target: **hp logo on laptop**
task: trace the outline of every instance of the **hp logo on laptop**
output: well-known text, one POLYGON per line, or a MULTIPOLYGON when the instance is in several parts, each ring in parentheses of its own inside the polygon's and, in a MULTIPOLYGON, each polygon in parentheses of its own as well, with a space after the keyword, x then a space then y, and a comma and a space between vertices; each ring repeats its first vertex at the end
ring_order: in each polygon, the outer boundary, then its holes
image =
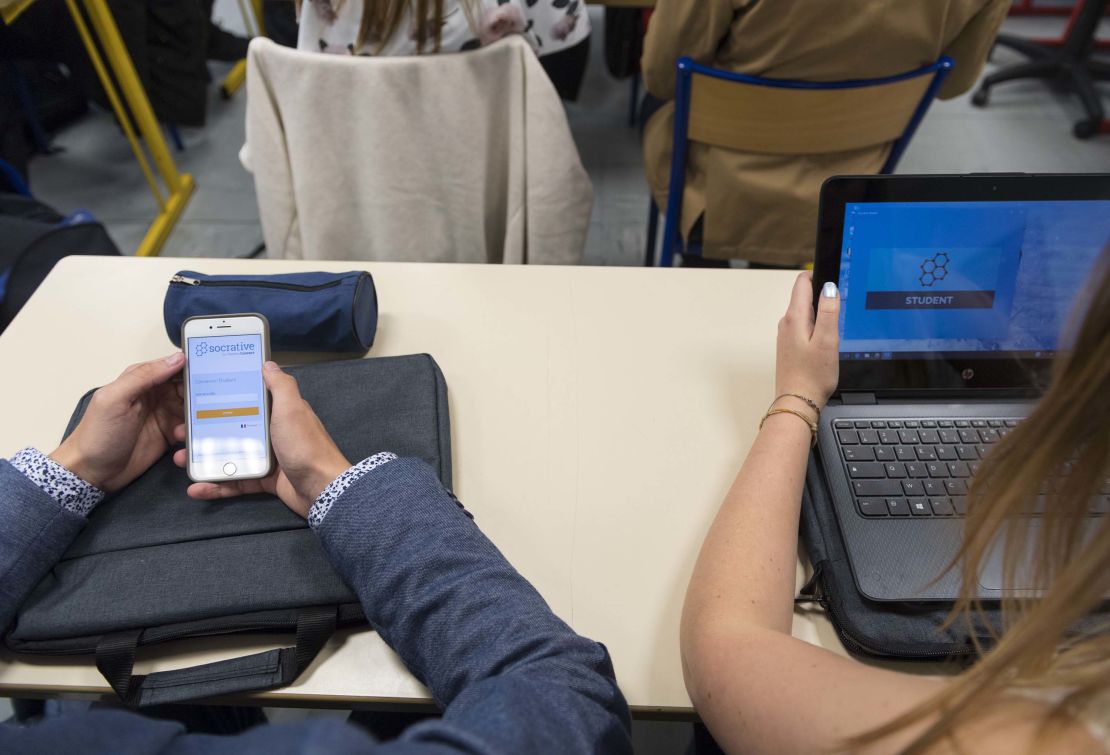
POLYGON ((962 371, 961 376, 965 381, 969 381, 974 378, 975 374, 974 369, 966 368, 962 371))

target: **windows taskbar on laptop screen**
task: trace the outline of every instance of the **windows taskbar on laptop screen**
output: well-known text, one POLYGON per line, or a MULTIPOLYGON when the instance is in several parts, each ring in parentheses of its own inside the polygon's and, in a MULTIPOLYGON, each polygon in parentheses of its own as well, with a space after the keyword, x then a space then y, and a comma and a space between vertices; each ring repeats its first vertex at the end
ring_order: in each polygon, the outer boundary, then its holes
POLYGON ((977 351, 955 352, 918 351, 880 352, 876 351, 866 352, 840 352, 840 360, 847 361, 935 360, 940 361, 989 359, 1019 361, 1054 359, 1059 352, 1048 350, 1038 350, 1036 351, 977 351))

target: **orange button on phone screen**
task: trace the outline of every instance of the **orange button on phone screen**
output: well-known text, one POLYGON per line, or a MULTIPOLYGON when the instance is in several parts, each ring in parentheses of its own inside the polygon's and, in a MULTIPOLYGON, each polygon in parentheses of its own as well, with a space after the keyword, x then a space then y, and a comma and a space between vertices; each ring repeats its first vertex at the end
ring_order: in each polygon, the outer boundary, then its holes
POLYGON ((238 408, 232 408, 208 410, 197 410, 196 415, 197 420, 234 417, 257 416, 260 412, 259 407, 242 407, 238 408))

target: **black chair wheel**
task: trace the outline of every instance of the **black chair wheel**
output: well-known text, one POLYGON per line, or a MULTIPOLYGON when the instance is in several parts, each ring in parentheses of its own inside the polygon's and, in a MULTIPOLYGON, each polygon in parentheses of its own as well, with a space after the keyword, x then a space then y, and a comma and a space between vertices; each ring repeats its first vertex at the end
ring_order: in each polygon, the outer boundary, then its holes
POLYGON ((972 104, 978 107, 985 107, 988 103, 990 98, 989 89, 982 87, 980 89, 976 90, 971 99, 972 104))
POLYGON ((1095 121, 1086 120, 1077 122, 1073 128, 1073 133, 1076 138, 1081 139, 1089 139, 1099 132, 1099 123, 1095 121))

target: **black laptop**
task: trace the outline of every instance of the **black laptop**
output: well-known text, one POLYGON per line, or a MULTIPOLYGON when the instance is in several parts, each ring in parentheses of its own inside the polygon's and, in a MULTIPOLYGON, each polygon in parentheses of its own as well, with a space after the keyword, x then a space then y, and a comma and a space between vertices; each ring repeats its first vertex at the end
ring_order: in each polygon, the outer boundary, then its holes
MULTIPOLYGON (((822 191, 814 281, 816 293, 827 280, 838 282, 842 296, 839 390, 819 421, 818 453, 827 478, 857 586, 862 594, 876 601, 950 601, 960 593, 958 572, 937 579, 960 545, 970 479, 996 443, 1021 422, 1048 383, 1054 356, 1067 348, 1067 332, 1081 312, 1085 288, 1107 259, 1110 240, 1110 175, 843 176, 828 180, 822 191)), ((1002 599, 1001 550, 997 543, 979 579, 981 599, 1002 599)), ((1109 487, 1091 502, 1090 519, 1107 515, 1109 487)), ((1028 594, 1032 585, 1018 585, 1015 593, 1028 594)))

